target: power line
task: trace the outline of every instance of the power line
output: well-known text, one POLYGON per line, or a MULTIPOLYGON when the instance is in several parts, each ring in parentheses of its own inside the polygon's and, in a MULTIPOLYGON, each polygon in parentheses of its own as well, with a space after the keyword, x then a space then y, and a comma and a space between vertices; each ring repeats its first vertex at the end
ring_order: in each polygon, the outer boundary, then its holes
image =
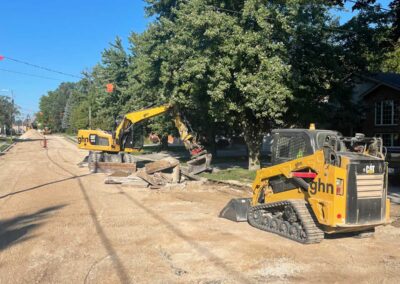
POLYGON ((24 61, 13 58, 6 56, 4 56, 4 58, 18 63, 23 64, 36 68, 44 70, 50 72, 60 74, 66 76, 82 79, 84 78, 81 76, 76 75, 52 69, 34 64, 24 61))
POLYGON ((11 70, 0 68, 0 71, 11 73, 22 75, 33 77, 41 78, 44 79, 60 81, 64 81, 63 80, 49 77, 43 76, 27 73, 11 70))
MULTIPOLYGON (((392 11, 389 9, 387 9, 380 6, 382 5, 376 5, 376 6, 368 4, 369 3, 362 3, 365 5, 373 8, 377 8, 378 10, 382 10, 388 12, 392 11)), ((345 0, 348 2, 356 4, 358 3, 358 1, 352 0, 345 0)))

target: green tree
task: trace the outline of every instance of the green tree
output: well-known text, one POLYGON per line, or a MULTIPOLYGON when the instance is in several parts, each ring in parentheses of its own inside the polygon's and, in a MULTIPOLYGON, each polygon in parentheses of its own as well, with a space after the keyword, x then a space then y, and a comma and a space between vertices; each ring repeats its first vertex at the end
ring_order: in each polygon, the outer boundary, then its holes
POLYGON ((388 72, 400 73, 400 42, 395 48, 393 51, 389 52, 385 55, 386 57, 384 61, 383 60, 382 69, 383 71, 388 72))
POLYGON ((370 7, 360 10, 359 14, 346 23, 341 27, 343 30, 348 31, 339 36, 336 41, 340 43, 343 50, 343 63, 349 72, 362 72, 369 71, 373 72, 380 71, 381 64, 385 57, 385 54, 391 50, 392 46, 390 36, 391 38, 390 19, 389 14, 385 11, 375 9, 370 7))
POLYGON ((11 98, 4 96, 0 96, 0 127, 3 134, 4 127, 5 125, 8 132, 11 128, 13 121, 14 118, 20 114, 18 108, 13 102, 11 98))
POLYGON ((55 132, 62 131, 62 122, 64 114, 65 107, 67 103, 68 99, 75 89, 75 84, 68 82, 66 83, 61 83, 57 89, 53 91, 49 91, 47 95, 41 97, 39 104, 40 111, 42 114, 38 116, 38 120, 42 123, 43 126, 47 126, 55 132))
POLYGON ((115 120, 120 115, 124 115, 124 107, 131 96, 125 91, 127 89, 128 81, 129 56, 124 49, 121 38, 117 37, 114 43, 110 43, 110 48, 106 49, 102 52, 102 63, 95 66, 92 73, 93 80, 89 89, 89 98, 91 101, 91 105, 95 104, 98 109, 94 112, 92 111, 94 118, 94 125, 103 127, 103 129, 113 129, 115 120), (106 84, 113 84, 115 90, 111 93, 106 93, 106 84))
POLYGON ((161 12, 158 20, 143 37, 150 37, 147 41, 153 44, 149 53, 145 52, 143 61, 148 63, 150 71, 158 77, 155 94, 185 109, 191 110, 193 121, 208 121, 208 116, 213 123, 223 123, 243 134, 249 150, 249 169, 260 168, 260 146, 262 142, 262 135, 274 125, 281 123, 286 109, 286 101, 292 97, 286 81, 290 66, 285 60, 287 56, 283 43, 276 40, 281 29, 274 26, 284 27, 286 19, 281 11, 274 6, 269 6, 267 1, 221 1, 216 8, 214 1, 195 0, 188 2, 178 1, 176 5, 166 12, 164 18, 161 12), (227 9, 234 12, 226 14, 227 9))

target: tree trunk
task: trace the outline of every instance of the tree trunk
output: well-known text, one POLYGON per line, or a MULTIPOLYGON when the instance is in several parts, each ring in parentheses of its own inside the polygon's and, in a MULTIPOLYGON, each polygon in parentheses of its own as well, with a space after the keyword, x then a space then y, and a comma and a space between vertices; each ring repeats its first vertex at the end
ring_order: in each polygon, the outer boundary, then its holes
POLYGON ((248 150, 248 169, 251 170, 257 170, 261 168, 261 162, 260 158, 261 154, 262 136, 260 129, 256 125, 248 123, 244 128, 244 139, 246 143, 248 150))
POLYGON ((161 140, 161 144, 160 144, 162 152, 163 151, 169 150, 168 149, 168 135, 162 135, 161 140))
POLYGON ((212 124, 208 133, 207 138, 209 145, 210 148, 209 148, 214 158, 218 157, 217 156, 217 146, 215 140, 216 136, 215 133, 215 129, 212 124))

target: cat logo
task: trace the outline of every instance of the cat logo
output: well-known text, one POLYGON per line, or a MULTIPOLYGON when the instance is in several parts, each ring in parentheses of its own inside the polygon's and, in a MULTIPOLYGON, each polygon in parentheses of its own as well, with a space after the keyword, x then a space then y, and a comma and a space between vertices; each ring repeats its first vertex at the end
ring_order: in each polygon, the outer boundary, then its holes
POLYGON ((363 173, 364 172, 367 174, 374 174, 375 172, 375 165, 368 165, 363 169, 363 173))

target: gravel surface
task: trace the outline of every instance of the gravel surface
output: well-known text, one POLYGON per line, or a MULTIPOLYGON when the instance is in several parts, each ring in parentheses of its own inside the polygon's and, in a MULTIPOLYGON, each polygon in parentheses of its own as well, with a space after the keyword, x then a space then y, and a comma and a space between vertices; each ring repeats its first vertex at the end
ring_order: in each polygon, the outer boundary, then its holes
MULTIPOLYGON (((236 223, 217 217, 219 212, 231 198, 245 196, 245 192, 222 185, 212 185, 195 182, 154 190, 104 184, 105 174, 90 174, 88 169, 76 166, 86 154, 62 136, 49 135, 48 149, 43 149, 37 139, 41 137, 36 131, 29 131, 25 137, 34 139, 18 143, 5 155, 0 157, 0 283, 266 283, 398 283, 400 267, 400 228, 390 225, 378 228, 374 238, 360 239, 348 237, 329 238, 316 245, 302 245, 256 229, 245 223, 236 223)), ((392 207, 392 216, 399 216, 399 207, 392 207)))

